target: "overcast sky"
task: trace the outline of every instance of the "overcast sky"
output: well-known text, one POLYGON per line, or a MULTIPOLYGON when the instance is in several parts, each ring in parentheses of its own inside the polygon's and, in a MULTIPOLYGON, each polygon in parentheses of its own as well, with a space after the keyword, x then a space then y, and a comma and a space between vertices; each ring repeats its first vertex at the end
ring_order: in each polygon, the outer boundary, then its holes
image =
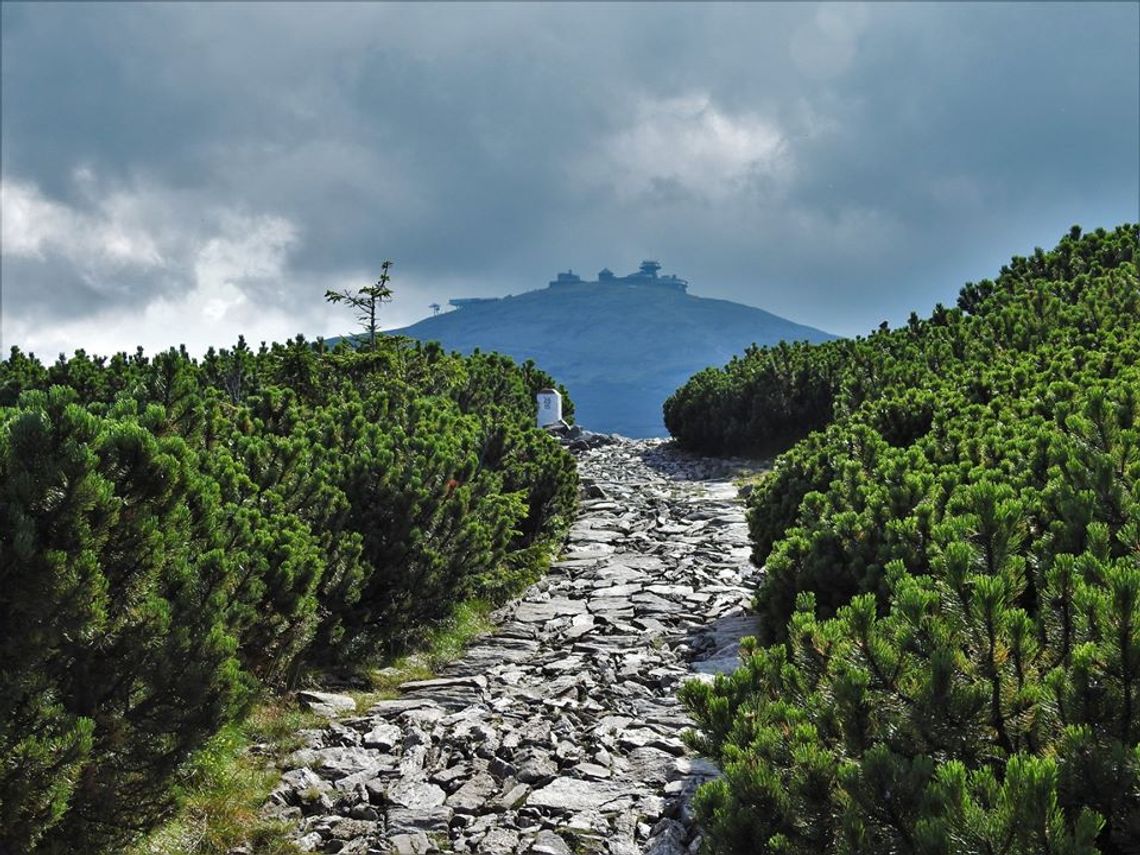
POLYGON ((503 295, 543 287, 557 270, 630 272, 645 257, 690 280, 692 293, 735 300, 840 334, 856 334, 953 300, 962 282, 993 275, 1009 256, 1052 246, 1073 222, 1089 229, 1140 220, 1140 3, 619 5, 591 4, 28 4, 2 4, 2 342, 49 357, 79 347, 98 352, 185 343, 197 352, 212 344, 337 334, 352 328, 344 309, 325 305, 323 291, 371 284, 383 259, 392 258, 395 299, 383 315, 385 329, 413 322, 450 297, 503 295))

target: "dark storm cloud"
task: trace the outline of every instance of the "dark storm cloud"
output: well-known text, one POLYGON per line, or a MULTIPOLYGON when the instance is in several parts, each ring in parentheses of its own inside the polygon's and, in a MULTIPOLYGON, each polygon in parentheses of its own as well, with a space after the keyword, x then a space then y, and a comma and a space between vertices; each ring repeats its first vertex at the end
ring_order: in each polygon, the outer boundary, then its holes
POLYGON ((1051 243, 1074 221, 1092 227, 1138 218, 1138 7, 1133 4, 807 5, 371 5, 7 4, 3 6, 4 337, 32 336, 46 318, 73 319, 68 336, 83 337, 82 318, 161 304, 148 327, 159 341, 167 318, 179 320, 165 337, 235 334, 238 321, 258 327, 249 337, 333 331, 318 294, 372 273, 384 256, 398 260, 392 323, 416 319, 429 302, 464 293, 504 293, 539 286, 558 268, 625 270, 650 255, 694 281, 694 292, 740 300, 834 331, 854 333, 952 298, 963 280, 991 274, 1008 255, 1051 243))

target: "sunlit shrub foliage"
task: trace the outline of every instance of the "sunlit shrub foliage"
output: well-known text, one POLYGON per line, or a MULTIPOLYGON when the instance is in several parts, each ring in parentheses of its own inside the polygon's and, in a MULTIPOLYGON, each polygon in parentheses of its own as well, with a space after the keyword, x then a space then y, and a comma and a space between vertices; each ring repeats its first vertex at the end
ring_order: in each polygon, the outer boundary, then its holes
POLYGON ((722 765, 726 776, 700 791, 699 808, 711 852, 1078 853, 1140 852, 1140 290, 1136 267, 1138 227, 1083 234, 1075 227, 1054 250, 1014 259, 994 280, 964 286, 957 307, 855 340, 753 351, 724 368, 699 374, 666 404, 667 422, 683 445, 732 454, 762 450, 800 436, 749 497, 754 560, 766 569, 755 598, 761 630, 736 673, 683 691, 698 724, 692 742, 722 765), (702 407, 736 416, 695 426, 702 407))
POLYGON ((538 574, 573 518, 577 493, 575 463, 553 438, 535 428, 535 391, 554 382, 540 370, 490 353, 464 357, 400 339, 382 337, 371 351, 330 350, 299 339, 254 351, 244 344, 194 360, 183 351, 93 358, 81 352, 47 366, 15 349, 0 367, 0 850, 15 852, 116 852, 163 817, 190 758, 211 736, 243 714, 258 687, 288 688, 304 663, 356 662, 406 648, 469 599, 502 601, 538 574))

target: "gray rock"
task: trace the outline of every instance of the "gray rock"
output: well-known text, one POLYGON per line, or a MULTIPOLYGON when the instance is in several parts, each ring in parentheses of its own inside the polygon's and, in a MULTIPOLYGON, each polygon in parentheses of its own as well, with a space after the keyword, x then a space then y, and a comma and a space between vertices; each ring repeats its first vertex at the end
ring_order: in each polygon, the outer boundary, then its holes
POLYGON ((544 602, 521 602, 515 612, 515 619, 527 623, 547 623, 559 617, 582 614, 586 612, 586 604, 581 600, 565 598, 560 598, 544 602))
POLYGON ((534 791, 528 798, 528 805, 535 807, 546 807, 561 811, 571 812, 594 809, 601 809, 622 797, 630 794, 630 788, 625 785, 609 782, 560 777, 543 787, 534 791))
POLYGON ((512 810, 523 804, 531 790, 530 786, 520 783, 513 787, 499 799, 498 806, 504 810, 512 810))
POLYGON ((349 816, 354 819, 376 822, 381 818, 379 811, 367 804, 357 804, 352 807, 350 811, 349 816))
POLYGON ((530 784, 540 784, 548 782, 557 774, 558 768, 557 764, 548 753, 533 750, 524 754, 518 765, 517 777, 522 782, 530 784))
POLYGON ((551 831, 541 831, 527 852, 533 855, 573 855, 572 851, 563 838, 551 831))
POLYGON ((393 804, 410 809, 429 808, 443 805, 446 799, 446 794, 442 788, 435 784, 419 781, 402 780, 387 789, 387 800, 393 804))
POLYGON ((330 718, 336 718, 346 713, 356 712, 356 701, 345 695, 309 690, 297 692, 297 698, 300 704, 316 714, 330 718))
POLYGON ((309 767, 323 778, 334 781, 357 773, 373 771, 382 765, 382 760, 377 755, 362 748, 331 747, 320 749, 302 749, 289 756, 287 762, 292 768, 309 767))
POLYGON ((685 826, 673 819, 663 818, 652 829, 646 850, 646 855, 684 855, 687 851, 686 841, 687 835, 685 826))
POLYGON ((646 746, 634 749, 627 755, 628 773, 636 779, 656 787, 663 787, 671 777, 674 759, 672 755, 658 748, 646 746))
POLYGON ((388 833, 413 833, 420 832, 434 834, 448 832, 454 813, 452 809, 446 806, 441 805, 434 807, 420 807, 414 808, 390 807, 386 814, 388 833))
POLYGON ((311 832, 301 837, 294 842, 297 848, 304 852, 308 852, 315 851, 321 847, 323 843, 323 838, 319 833, 311 832))
POLYGON ((406 682, 398 686, 401 692, 426 691, 455 687, 462 687, 482 689, 487 685, 486 678, 481 676, 473 676, 469 677, 438 678, 406 682))
POLYGON ((388 851, 394 855, 426 855, 431 849, 431 842, 423 832, 418 832, 398 834, 390 838, 388 851))
POLYGON ((503 781, 509 778, 516 778, 518 773, 517 767, 499 757, 493 757, 488 764, 488 771, 499 781, 503 781))
POLYGON ((403 734, 398 726, 381 722, 363 736, 363 743, 365 747, 383 751, 390 751, 401 742, 403 734))
POLYGON ((610 778, 612 774, 611 770, 607 767, 591 763, 586 762, 575 765, 573 770, 581 777, 586 778, 603 779, 610 778))
POLYGON ((471 814, 481 812, 485 804, 498 789, 494 780, 488 774, 479 774, 468 781, 446 799, 446 804, 458 813, 471 814))
POLYGON ((397 698, 377 701, 368 711, 368 715, 372 717, 380 717, 399 714, 415 710, 438 709, 438 705, 429 698, 397 698))
POLYGON ((485 855, 512 855, 517 849, 519 842, 519 833, 511 829, 501 828, 496 828, 487 832, 480 842, 476 851, 485 855))
POLYGON ((463 782, 471 775, 471 768, 466 764, 461 763, 432 774, 430 780, 434 783, 438 784, 447 792, 453 792, 461 786, 463 782))
POLYGON ((319 793, 328 791, 333 786, 307 766, 285 772, 282 776, 281 782, 275 792, 287 795, 286 802, 296 804, 296 794, 309 790, 313 790, 319 793))

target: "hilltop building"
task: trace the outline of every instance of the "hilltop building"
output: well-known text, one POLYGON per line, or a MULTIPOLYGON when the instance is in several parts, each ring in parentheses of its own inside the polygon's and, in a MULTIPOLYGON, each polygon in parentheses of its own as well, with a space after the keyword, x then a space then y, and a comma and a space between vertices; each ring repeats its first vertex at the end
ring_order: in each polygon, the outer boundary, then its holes
POLYGON ((688 282, 672 274, 661 276, 657 275, 662 266, 656 260, 644 260, 638 271, 621 277, 617 276, 608 268, 603 268, 594 282, 585 281, 571 270, 558 273, 555 280, 549 281, 549 287, 556 287, 583 284, 626 285, 653 286, 683 292, 687 291, 688 282))
MULTIPOLYGON (((580 285, 629 286, 640 286, 686 293, 688 282, 672 274, 659 275, 660 265, 656 260, 646 260, 641 263, 638 271, 624 276, 617 276, 608 268, 603 268, 594 281, 584 280, 571 270, 557 273, 556 278, 547 284, 551 288, 580 285)), ((451 298, 448 304, 456 309, 499 302, 499 298, 472 298, 451 298)))

